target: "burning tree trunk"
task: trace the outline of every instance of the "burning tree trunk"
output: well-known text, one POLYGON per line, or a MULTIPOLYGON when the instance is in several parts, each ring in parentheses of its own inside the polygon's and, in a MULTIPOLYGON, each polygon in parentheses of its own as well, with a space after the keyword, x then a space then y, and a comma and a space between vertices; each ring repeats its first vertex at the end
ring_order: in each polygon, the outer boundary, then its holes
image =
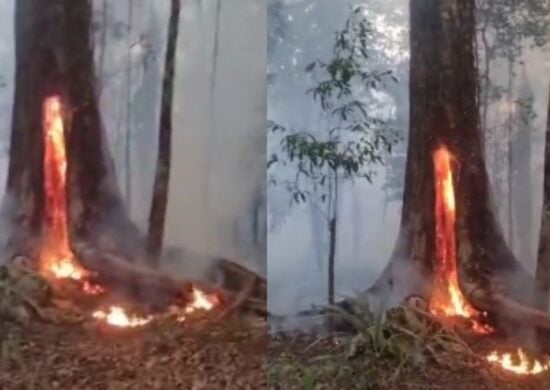
POLYGON ((550 99, 548 104, 546 136, 544 158, 545 156, 544 169, 543 202, 538 254, 536 270, 537 294, 537 307, 542 310, 548 310, 548 305, 550 284, 550 99))
POLYGON ((10 224, 8 240, 8 254, 19 253, 35 258, 42 244, 44 228, 49 222, 44 209, 53 194, 47 191, 65 191, 66 203, 50 213, 64 213, 71 241, 85 240, 97 246, 124 254, 126 258, 134 258, 140 255, 143 240, 138 230, 128 218, 117 188, 112 161, 105 140, 96 95, 96 83, 94 71, 91 28, 92 16, 91 2, 86 0, 53 0, 45 3, 39 0, 21 0, 16 3, 15 23, 16 35, 16 64, 15 91, 7 187, 3 207, 4 216, 10 224), (64 181, 61 187, 47 189, 48 160, 44 148, 54 134, 45 134, 42 129, 48 126, 44 121, 48 110, 60 120, 54 126, 60 136, 55 147, 63 150, 65 162, 60 160, 62 176, 55 179, 64 181))
POLYGON ((392 292, 395 299, 402 299, 411 294, 420 294, 429 298, 431 311, 440 314, 475 318, 481 309, 497 315, 504 308, 509 311, 502 314, 550 328, 549 318, 535 310, 526 308, 517 302, 527 303, 531 300, 525 293, 525 287, 533 282, 517 262, 507 246, 492 210, 487 173, 483 159, 477 90, 474 43, 475 33, 474 0, 419 0, 411 2, 410 129, 401 226, 396 247, 388 266, 370 291, 386 293, 392 292), (419 277, 413 279, 411 271, 419 277))
POLYGON ((180 7, 180 0, 172 0, 172 6, 168 32, 168 40, 166 52, 165 67, 162 93, 157 164, 155 178, 152 201, 149 220, 148 237, 148 253, 155 262, 159 260, 163 240, 166 210, 168 198, 168 188, 170 172, 171 150, 172 114, 173 89, 175 73, 176 52, 180 7))

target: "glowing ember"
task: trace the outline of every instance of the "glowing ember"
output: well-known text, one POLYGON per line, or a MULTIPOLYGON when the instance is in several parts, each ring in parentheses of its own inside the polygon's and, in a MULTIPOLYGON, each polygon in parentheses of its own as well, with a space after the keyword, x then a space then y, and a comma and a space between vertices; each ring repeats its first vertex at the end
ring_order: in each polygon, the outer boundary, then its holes
POLYGON ((93 317, 100 320, 104 321, 109 324, 118 327, 137 327, 145 325, 151 321, 153 317, 140 317, 133 315, 129 315, 122 307, 118 306, 111 306, 108 312, 102 311, 100 310, 93 313, 93 317))
POLYGON ((531 359, 520 349, 518 349, 516 354, 508 353, 499 353, 495 351, 492 352, 486 356, 487 361, 500 366, 502 368, 515 374, 521 375, 538 374, 549 369, 550 367, 550 361, 543 363, 540 361, 535 359, 531 359))
POLYGON ((208 295, 201 291, 193 287, 193 301, 186 307, 185 312, 190 313, 194 312, 197 310, 203 310, 207 311, 212 309, 218 302, 217 296, 213 295, 208 295))
POLYGON ((456 207, 451 162, 451 155, 447 148, 442 146, 433 155, 435 181, 436 257, 434 286, 430 302, 430 312, 435 315, 450 317, 460 317, 470 319, 473 330, 479 333, 489 333, 493 330, 479 322, 481 314, 469 304, 463 295, 459 287, 456 258, 455 217, 456 207))
POLYGON ((44 142, 44 180, 45 208, 44 213, 46 221, 45 239, 42 248, 40 258, 40 268, 43 273, 58 278, 81 280, 89 273, 77 263, 71 250, 69 244, 67 222, 67 213, 66 178, 67 159, 65 145, 62 110, 60 97, 54 96, 46 99, 44 105, 43 120, 44 142))

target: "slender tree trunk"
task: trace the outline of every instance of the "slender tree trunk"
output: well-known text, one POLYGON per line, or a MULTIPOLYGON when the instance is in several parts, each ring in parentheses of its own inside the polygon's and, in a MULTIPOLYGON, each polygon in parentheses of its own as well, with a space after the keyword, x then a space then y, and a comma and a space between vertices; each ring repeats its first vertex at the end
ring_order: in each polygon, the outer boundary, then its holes
POLYGON ((487 136, 488 134, 488 118, 489 96, 490 85, 491 81, 490 76, 490 65, 492 53, 492 47, 490 47, 486 34, 488 20, 486 20, 483 28, 481 33, 484 50, 484 67, 482 78, 483 76, 483 91, 482 110, 481 127, 487 136))
POLYGON ((149 221, 148 236, 148 252, 154 262, 158 263, 161 254, 167 204, 168 199, 171 153, 172 111, 174 89, 176 54, 180 9, 181 7, 180 0, 172 0, 171 5, 171 13, 169 22, 164 74, 163 78, 159 132, 157 164, 149 221))
POLYGON ((133 0, 128 0, 128 27, 127 32, 128 36, 127 61, 127 74, 126 97, 127 101, 126 114, 125 160, 125 186, 126 204, 129 210, 131 209, 131 194, 132 190, 131 186, 132 182, 132 169, 131 158, 132 138, 131 112, 132 103, 132 58, 131 54, 132 40, 133 8, 133 0))
MULTIPOLYGON (((217 129, 217 121, 216 110, 217 106, 216 95, 217 76, 218 68, 218 59, 220 36, 220 26, 222 7, 222 0, 216 0, 214 31, 214 41, 212 51, 212 66, 210 76, 210 80, 209 97, 211 114, 209 120, 209 130, 208 145, 214 144, 215 145, 217 137, 216 133, 217 129)), ((205 178, 203 188, 205 204, 208 204, 210 198, 211 184, 212 161, 213 157, 209 154, 207 157, 205 173, 204 172, 205 178)))
POLYGON ((544 158, 545 156, 544 169, 543 202, 537 263, 536 270, 536 289, 537 307, 542 310, 548 310, 550 283, 550 92, 549 97, 547 118, 546 136, 544 158))
POLYGON ((513 97, 513 73, 514 63, 510 58, 508 69, 508 107, 507 130, 507 135, 508 145, 507 149, 508 153, 507 158, 507 171, 508 191, 507 204, 508 208, 507 213, 508 219, 507 223, 508 231, 508 244, 512 251, 514 247, 514 231, 513 227, 514 223, 513 218, 513 196, 512 192, 513 186, 513 172, 514 166, 512 145, 513 143, 513 104, 514 106, 513 97))
POLYGON ((480 289, 489 293, 504 285, 506 293, 523 301, 525 284, 532 282, 513 256, 506 243, 493 212, 482 146, 479 109, 477 99, 478 79, 474 49, 475 31, 475 2, 471 0, 415 0, 410 7, 411 23, 410 100, 410 130, 401 225, 398 241, 388 267, 370 291, 392 293, 393 299, 402 299, 411 293, 429 296, 436 257, 435 249, 434 178, 432 158, 436 149, 445 144, 454 157, 454 179, 455 183, 457 259, 460 288, 475 306, 473 292, 480 289))
POLYGON ((107 48, 107 22, 108 24, 107 15, 108 11, 107 0, 103 0, 102 5, 102 20, 100 44, 101 48, 100 47, 99 62, 99 68, 100 88, 99 95, 100 97, 103 90, 105 81, 104 77, 105 67, 105 55, 107 48))
POLYGON ((335 261, 337 237, 338 202, 338 190, 339 182, 335 173, 334 182, 334 192, 333 205, 328 226, 329 228, 329 242, 328 265, 328 304, 333 305, 335 301, 335 261))
POLYGON ((45 99, 54 95, 59 96, 63 105, 65 136, 67 155, 67 183, 68 213, 71 244, 79 240, 85 240, 93 245, 123 253, 130 259, 139 256, 142 240, 141 234, 130 220, 122 203, 114 175, 113 164, 107 146, 98 106, 91 31, 92 9, 90 0, 17 0, 16 5, 15 20, 16 38, 16 63, 15 90, 8 176, 2 213, 11 224, 8 234, 8 251, 34 256, 39 248, 39 242, 44 222, 44 181, 43 168, 44 146, 42 128, 42 110, 45 99))

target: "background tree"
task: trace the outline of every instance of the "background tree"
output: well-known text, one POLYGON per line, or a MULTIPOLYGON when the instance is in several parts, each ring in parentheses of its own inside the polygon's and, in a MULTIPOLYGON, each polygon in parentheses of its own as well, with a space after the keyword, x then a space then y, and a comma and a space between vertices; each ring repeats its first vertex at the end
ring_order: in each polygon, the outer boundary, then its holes
POLYGON ((513 118, 514 131, 510 150, 513 162, 512 173, 511 203, 517 235, 516 245, 518 258, 524 263, 534 258, 533 247, 534 229, 533 225, 534 219, 532 201, 533 197, 532 156, 532 146, 535 130, 533 123, 536 117, 533 105, 534 97, 528 82, 526 71, 523 66, 518 99, 514 103, 515 108, 513 118))
POLYGON ((168 41, 166 51, 165 67, 163 79, 159 129, 158 152, 158 156, 149 222, 147 247, 148 253, 153 261, 158 262, 161 253, 168 196, 168 191, 170 172, 171 150, 172 116, 177 41, 179 21, 179 17, 181 5, 180 0, 172 0, 171 7, 171 12, 168 30, 168 41))
MULTIPOLYGON (((550 6, 548 2, 533 1, 519 2, 512 0, 476 0, 476 28, 478 48, 478 66, 480 82, 480 95, 481 127, 484 132, 485 149, 492 186, 495 193, 508 195, 506 202, 499 202, 494 205, 507 231, 507 241, 512 248, 518 249, 517 254, 522 253, 523 242, 530 242, 530 238, 514 233, 514 226, 518 226, 519 221, 515 220, 514 204, 518 202, 514 197, 515 162, 514 143, 518 143, 518 126, 523 125, 517 118, 516 111, 520 109, 515 102, 522 97, 514 97, 518 66, 526 47, 541 48, 547 43, 550 24, 550 6), (499 67, 505 67, 505 74, 499 75, 499 67)), ((520 136, 526 136, 526 132, 520 132, 520 136)))

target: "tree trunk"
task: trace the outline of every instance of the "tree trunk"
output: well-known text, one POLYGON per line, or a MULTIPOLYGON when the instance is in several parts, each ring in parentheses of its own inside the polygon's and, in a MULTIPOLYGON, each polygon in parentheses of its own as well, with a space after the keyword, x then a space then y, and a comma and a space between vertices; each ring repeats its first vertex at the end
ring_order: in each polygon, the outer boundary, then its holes
POLYGON ((329 241, 329 246, 327 270, 327 297, 329 305, 333 305, 335 301, 335 259, 337 239, 337 228, 339 196, 339 183, 337 173, 337 171, 331 171, 330 184, 329 189, 330 193, 329 198, 328 219, 329 241))
POLYGON ((43 166, 44 150, 42 112, 45 99, 57 94, 62 100, 67 154, 67 192, 70 241, 85 240, 94 245, 125 254, 126 259, 141 256, 142 238, 136 227, 129 219, 121 201, 114 174, 113 163, 106 144, 96 97, 96 92, 91 31, 92 13, 91 2, 84 0, 54 0, 45 2, 38 0, 18 0, 16 4, 15 20, 16 40, 16 63, 15 90, 7 186, 3 207, 3 215, 11 225, 8 231, 8 254, 18 253, 34 257, 40 246, 40 238, 44 221, 44 179, 43 166))
POLYGON ((171 7, 171 14, 169 23, 162 93, 159 132, 157 165, 149 221, 147 250, 153 262, 157 263, 160 257, 164 232, 165 219, 168 197, 171 155, 172 111, 173 96, 175 73, 176 51, 177 44, 180 8, 181 8, 180 0, 172 0, 171 7))
POLYGON ((513 159, 514 165, 512 194, 514 207, 513 208, 515 219, 518 259, 524 264, 528 264, 535 259, 533 240, 534 236, 533 231, 533 194, 532 155, 532 136, 533 132, 532 119, 532 107, 533 95, 529 85, 525 68, 523 65, 522 69, 521 84, 519 92, 519 102, 515 120, 516 131, 514 136, 513 149, 513 159))
POLYGON ((104 88, 105 78, 105 55, 107 48, 107 25, 108 21, 107 16, 108 11, 107 0, 103 0, 102 5, 102 20, 100 42, 99 67, 99 75, 100 83, 98 95, 101 96, 101 93, 104 88))
MULTIPOLYGON (((470 299, 476 289, 481 289, 491 296, 491 292, 504 286, 507 294, 520 301, 529 301, 521 290, 532 281, 514 258, 505 241, 492 209, 488 179, 482 149, 479 108, 477 98, 478 79, 475 63, 474 39, 475 35, 474 0, 416 0, 410 5, 411 25, 410 97, 411 101, 410 128, 401 228, 394 252, 386 269, 370 291, 392 293, 392 298, 400 300, 411 294, 429 296, 436 255, 435 251, 434 176, 432 157, 439 146, 445 145, 454 157, 453 169, 455 181, 457 261, 459 284, 466 297, 470 299)), ((470 302, 482 310, 493 310, 485 301, 470 302)))
POLYGON ((507 148, 508 152, 507 161, 508 164, 507 169, 508 192, 507 203, 507 213, 508 219, 507 223, 508 239, 508 244, 512 251, 514 250, 514 242, 515 238, 514 236, 513 203, 513 198, 512 194, 513 190, 513 179, 514 177, 513 172, 514 166, 512 145, 513 143, 513 113, 512 108, 514 104, 513 99, 513 87, 514 63, 510 58, 508 69, 508 84, 507 88, 508 100, 507 134, 507 148))
POLYGON ((337 220, 334 216, 329 223, 329 245, 328 268, 328 305, 334 305, 335 277, 335 263, 336 229, 336 224, 337 220))
POLYGON ((537 263, 536 270, 536 293, 537 307, 541 310, 547 311, 548 307, 550 283, 550 92, 549 96, 547 120, 546 136, 544 158, 545 156, 544 169, 543 202, 540 233, 537 263))
POLYGON ((133 0, 128 0, 128 19, 127 38, 128 38, 127 45, 127 74, 126 97, 127 101, 126 112, 126 126, 125 149, 125 187, 126 205, 129 211, 131 209, 132 193, 132 163, 131 159, 132 139, 132 125, 131 121, 132 109, 132 57, 131 53, 132 41, 133 4, 133 0))

